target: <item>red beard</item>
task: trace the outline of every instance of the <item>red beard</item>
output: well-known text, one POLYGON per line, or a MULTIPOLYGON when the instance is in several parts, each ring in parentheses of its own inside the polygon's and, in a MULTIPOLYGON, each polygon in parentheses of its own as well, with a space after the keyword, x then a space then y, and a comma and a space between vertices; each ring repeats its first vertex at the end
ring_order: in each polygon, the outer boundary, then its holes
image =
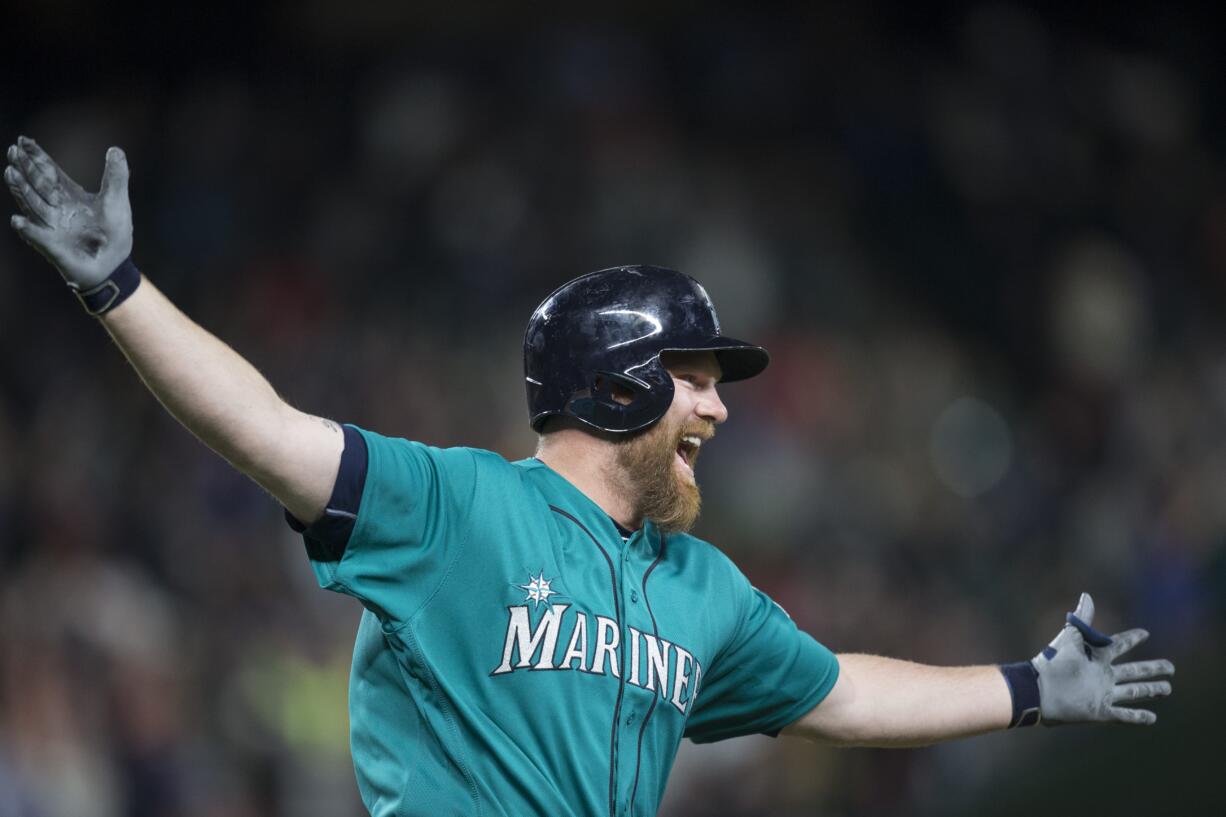
MULTIPOLYGON (((709 424, 686 428, 663 419, 652 428, 621 443, 617 456, 625 489, 634 500, 637 518, 650 519, 662 532, 687 532, 698 518, 701 507, 701 494, 696 482, 676 461, 683 436, 694 435, 704 440, 713 436, 713 429, 709 424)), ((692 470, 697 455, 697 448, 688 451, 688 464, 692 470)))

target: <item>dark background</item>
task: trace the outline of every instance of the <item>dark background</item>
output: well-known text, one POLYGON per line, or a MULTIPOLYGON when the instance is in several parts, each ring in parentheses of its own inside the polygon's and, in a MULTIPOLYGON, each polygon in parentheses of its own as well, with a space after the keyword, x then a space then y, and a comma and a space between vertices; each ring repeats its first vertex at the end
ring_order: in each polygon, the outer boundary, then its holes
MULTIPOLYGON (((1226 577, 1226 224, 1223 32, 1205 11, 1123 5, 1106 13, 1000 3, 941 5, 867 3, 741 14, 695 3, 628 3, 602 10, 457 3, 218 3, 185 8, 55 0, 5 10, 0 133, 35 137, 87 188, 97 183, 106 146, 122 144, 131 162, 137 262, 183 309, 254 362, 292 403, 308 411, 440 445, 473 444, 516 458, 530 455, 518 350, 527 314, 559 282, 619 262, 686 269, 708 287, 728 333, 766 343, 775 361, 763 378, 722 390, 733 416, 701 460, 706 507, 698 527, 827 646, 947 664, 1017 660, 1038 652, 1084 589, 1094 593, 1103 630, 1144 624, 1155 634, 1140 656, 1174 658, 1180 676, 1155 728, 1043 728, 912 751, 830 750, 783 738, 682 747, 662 815, 1219 814, 1224 806, 1216 783, 1226 577)), ((175 426, 42 260, 15 238, 0 238, 0 740, 0 817, 334 815, 360 814, 346 740, 346 681, 357 604, 319 590, 275 503, 175 426)))

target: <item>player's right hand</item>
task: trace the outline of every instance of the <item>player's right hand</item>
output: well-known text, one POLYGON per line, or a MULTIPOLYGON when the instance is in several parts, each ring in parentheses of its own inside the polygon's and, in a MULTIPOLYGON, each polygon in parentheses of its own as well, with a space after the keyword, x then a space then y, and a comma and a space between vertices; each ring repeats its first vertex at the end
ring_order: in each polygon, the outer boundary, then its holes
POLYGON ((70 287, 85 291, 105 281, 131 254, 133 239, 132 215, 128 195, 129 172, 126 157, 121 149, 113 147, 107 151, 105 168, 99 193, 89 193, 68 176, 33 140, 23 136, 7 150, 8 165, 4 173, 5 181, 24 214, 12 216, 11 224, 24 240, 50 260, 70 287))

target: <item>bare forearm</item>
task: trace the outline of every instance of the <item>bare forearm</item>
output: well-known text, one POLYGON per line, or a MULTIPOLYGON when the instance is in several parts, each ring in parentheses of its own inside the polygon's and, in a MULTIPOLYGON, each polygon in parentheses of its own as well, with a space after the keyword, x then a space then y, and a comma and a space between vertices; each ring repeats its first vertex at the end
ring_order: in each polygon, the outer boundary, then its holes
POLYGON ((222 342, 189 319, 146 279, 128 301, 103 317, 101 321, 152 393, 184 426, 237 467, 247 472, 263 459, 259 454, 276 436, 275 423, 282 414, 281 401, 267 381, 253 367, 222 342))
POLYGON ((333 423, 305 415, 285 404, 265 378, 235 351, 187 317, 146 279, 126 302, 105 315, 101 321, 145 383, 167 410, 199 439, 282 501, 295 515, 308 521, 318 516, 327 501, 343 444, 340 429, 333 423))
POLYGON ((1011 694, 997 666, 936 667, 873 655, 847 654, 839 656, 840 677, 826 701, 784 731, 840 745, 883 746, 919 746, 1006 728, 1012 716, 1011 694))

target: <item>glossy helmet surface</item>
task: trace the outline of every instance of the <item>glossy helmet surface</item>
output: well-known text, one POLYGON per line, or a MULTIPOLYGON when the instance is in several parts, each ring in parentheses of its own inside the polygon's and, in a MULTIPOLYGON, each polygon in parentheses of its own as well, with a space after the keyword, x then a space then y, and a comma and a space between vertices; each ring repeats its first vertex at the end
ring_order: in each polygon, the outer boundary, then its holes
POLYGON ((525 379, 532 428, 539 432, 550 416, 565 415, 604 432, 623 433, 645 429, 663 417, 671 404, 674 390, 672 379, 659 360, 662 351, 714 350, 722 370, 721 383, 745 379, 760 373, 769 363, 769 354, 760 346, 723 336, 714 307, 702 286, 688 275, 669 269, 651 266, 625 266, 596 271, 570 281, 550 294, 531 315, 524 338, 525 379), (613 398, 617 387, 622 401, 613 398))

